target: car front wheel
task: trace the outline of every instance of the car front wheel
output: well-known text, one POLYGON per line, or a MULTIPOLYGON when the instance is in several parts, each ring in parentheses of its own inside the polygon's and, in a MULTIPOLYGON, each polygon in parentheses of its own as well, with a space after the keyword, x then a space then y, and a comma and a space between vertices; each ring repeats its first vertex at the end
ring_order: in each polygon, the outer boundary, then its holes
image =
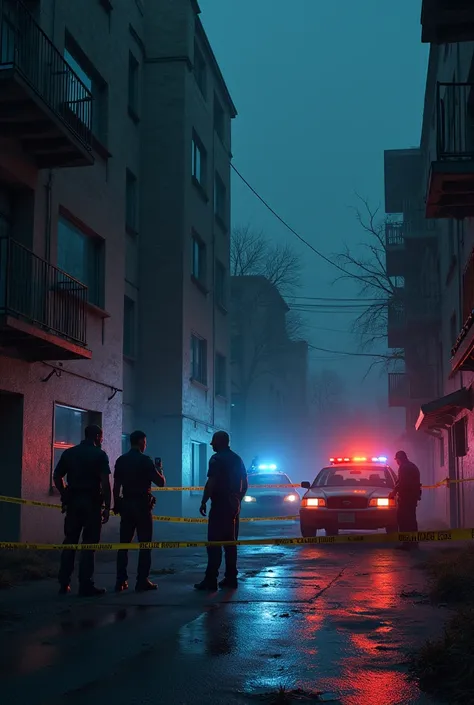
POLYGON ((316 528, 306 524, 301 523, 300 526, 302 538, 309 538, 316 537, 317 532, 316 528))

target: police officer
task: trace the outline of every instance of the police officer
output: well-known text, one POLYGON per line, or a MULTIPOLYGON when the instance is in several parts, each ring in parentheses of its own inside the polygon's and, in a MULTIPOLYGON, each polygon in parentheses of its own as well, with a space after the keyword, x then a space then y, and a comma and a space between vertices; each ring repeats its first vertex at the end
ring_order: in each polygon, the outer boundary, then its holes
MULTIPOLYGON (((215 453, 211 458, 209 464, 208 479, 205 487, 200 510, 201 515, 206 516, 206 509, 207 501, 211 498, 211 508, 209 513, 208 532, 208 541, 233 541, 238 539, 238 522, 241 502, 247 491, 248 486, 247 475, 242 459, 229 448, 229 435, 223 431, 217 431, 212 438, 211 445, 215 453)), ((198 590, 208 590, 213 591, 217 589, 217 581, 222 559, 222 546, 209 546, 207 550, 208 556, 208 563, 204 580, 194 586, 198 590)), ((223 588, 237 589, 237 546, 225 546, 225 577, 218 585, 223 588)))
MULTIPOLYGON (((156 500, 151 493, 151 486, 152 482, 159 487, 165 486, 165 478, 162 472, 161 460, 155 464, 151 458, 144 454, 147 445, 146 434, 142 431, 137 430, 130 434, 130 441, 131 449, 116 461, 114 476, 114 512, 121 515, 120 530, 120 543, 131 543, 136 531, 139 542, 152 542, 153 530, 152 510, 156 500)), ((158 587, 148 579, 151 567, 151 549, 141 549, 139 553, 136 587, 137 593, 154 590, 158 587)), ((118 550, 117 562, 116 592, 121 592, 128 589, 128 550, 118 550)))
MULTIPOLYGON (((79 444, 64 451, 55 469, 53 476, 54 483, 60 494, 65 514, 64 530, 65 534, 64 544, 78 544, 81 536, 83 543, 99 543, 101 534, 101 526, 109 520, 111 497, 109 477, 110 471, 108 455, 101 449, 103 437, 102 429, 96 425, 90 425, 85 430, 85 439, 79 444), (67 487, 63 481, 67 476, 67 487)), ((93 580, 94 568, 94 551, 81 551, 79 569, 79 595, 84 596, 97 596, 105 594, 105 589, 95 587, 93 580)), ((64 549, 62 553, 59 574, 60 594, 70 593, 70 583, 75 561, 75 550, 64 549)))
MULTIPOLYGON (((395 498, 398 494, 398 505, 397 514, 398 528, 400 532, 417 532, 418 528, 416 512, 418 502, 421 498, 421 489, 420 472, 418 468, 414 463, 410 462, 405 451, 401 450, 395 454, 395 460, 399 468, 398 480, 390 497, 395 498)), ((418 544, 408 542, 399 547, 403 549, 417 548, 418 544)))

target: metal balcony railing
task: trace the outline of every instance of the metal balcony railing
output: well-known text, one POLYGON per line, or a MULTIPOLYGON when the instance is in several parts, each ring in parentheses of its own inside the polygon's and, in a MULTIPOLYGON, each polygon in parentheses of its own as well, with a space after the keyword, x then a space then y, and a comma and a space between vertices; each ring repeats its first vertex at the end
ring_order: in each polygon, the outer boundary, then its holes
POLYGON ((60 118, 82 143, 86 147, 90 150, 91 144, 92 112, 92 94, 68 64, 55 46, 35 21, 33 17, 20 0, 3 0, 0 4, 0 72, 9 69, 19 73, 22 77, 53 112, 60 118))
POLYGON ((439 161, 458 160, 474 160, 474 83, 438 83, 437 90, 437 157, 439 161))
POLYGON ((11 316, 82 346, 86 347, 87 299, 87 287, 59 269, 50 264, 10 237, 0 237, 0 316, 11 316))
POLYGON ((400 373, 393 372, 388 374, 389 390, 389 399, 402 399, 409 400, 410 388, 408 375, 404 372, 400 373))
POLYGON ((396 247, 400 247, 404 245, 405 238, 404 231, 404 223, 386 223, 385 228, 385 236, 386 246, 389 248, 396 247))

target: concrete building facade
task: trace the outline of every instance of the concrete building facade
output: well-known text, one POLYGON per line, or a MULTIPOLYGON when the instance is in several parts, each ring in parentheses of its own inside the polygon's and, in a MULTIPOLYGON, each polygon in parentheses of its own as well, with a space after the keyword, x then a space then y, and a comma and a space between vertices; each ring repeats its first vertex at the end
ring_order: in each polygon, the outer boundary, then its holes
POLYGON ((474 418, 473 414, 474 350, 474 329, 472 325, 474 304, 474 8, 471 3, 451 5, 443 0, 424 0, 422 13, 423 41, 431 41, 420 148, 386 154, 386 209, 388 213, 397 212, 401 194, 422 206, 425 219, 419 228, 430 235, 421 249, 411 251, 404 245, 402 251, 387 241, 387 266, 410 272, 435 303, 429 336, 411 337, 410 343, 420 365, 409 369, 411 355, 405 346, 409 382, 423 387, 423 397, 412 399, 409 385, 398 400, 407 410, 407 431, 416 460, 420 463, 424 483, 432 484, 448 479, 448 485, 425 491, 421 508, 431 520, 431 526, 471 526, 474 521, 474 488, 470 480, 474 479, 474 418))
MULTIPOLYGON (((1 0, 0 5, 0 443, 5 459, 0 478, 0 494, 44 500, 53 495, 52 470, 62 450, 79 441, 88 422, 102 423, 105 448, 113 464, 123 447, 123 435, 141 425, 150 435, 150 452, 163 457, 169 479, 176 484, 191 480, 193 442, 208 445, 213 428, 229 427, 228 320, 226 315, 230 200, 230 122, 235 110, 202 27, 197 3, 165 0, 88 0, 82 4, 58 0, 1 0), (215 358, 220 371, 218 395, 214 378, 215 358)), ((47 510, 1 505, 1 538, 58 539, 60 514, 47 510)), ((181 510, 183 498, 176 498, 174 509, 181 510)), ((205 460, 201 445, 196 455, 205 460)))

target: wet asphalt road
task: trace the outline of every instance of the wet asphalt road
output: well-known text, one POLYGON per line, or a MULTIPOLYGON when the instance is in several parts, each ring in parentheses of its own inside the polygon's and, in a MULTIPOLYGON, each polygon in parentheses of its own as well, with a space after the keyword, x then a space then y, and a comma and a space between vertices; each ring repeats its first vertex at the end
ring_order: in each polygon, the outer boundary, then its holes
MULTIPOLYGON (((280 685, 325 693, 325 699, 348 705, 426 705, 431 702, 406 680, 404 660, 409 650, 440 631, 445 613, 416 598, 401 598, 401 592, 422 593, 426 586, 419 559, 389 547, 349 546, 250 547, 240 549, 240 583, 238 591, 207 595, 193 592, 191 585, 202 577, 205 561, 205 548, 155 552, 154 569, 171 568, 177 572, 156 578, 160 590, 148 595, 110 593, 98 601, 56 596, 56 583, 47 582, 2 593, 0 631, 2 703, 89 705, 107 701, 122 705, 161 703, 165 705, 234 705, 254 702, 256 694, 276 690, 280 685)), ((298 535, 296 524, 265 524, 244 527, 242 537, 298 535)), ((111 558, 97 562, 97 583, 114 588, 114 564, 111 558)), ((174 539, 192 535, 194 540, 200 540, 204 527, 175 526, 165 538, 174 539)))

